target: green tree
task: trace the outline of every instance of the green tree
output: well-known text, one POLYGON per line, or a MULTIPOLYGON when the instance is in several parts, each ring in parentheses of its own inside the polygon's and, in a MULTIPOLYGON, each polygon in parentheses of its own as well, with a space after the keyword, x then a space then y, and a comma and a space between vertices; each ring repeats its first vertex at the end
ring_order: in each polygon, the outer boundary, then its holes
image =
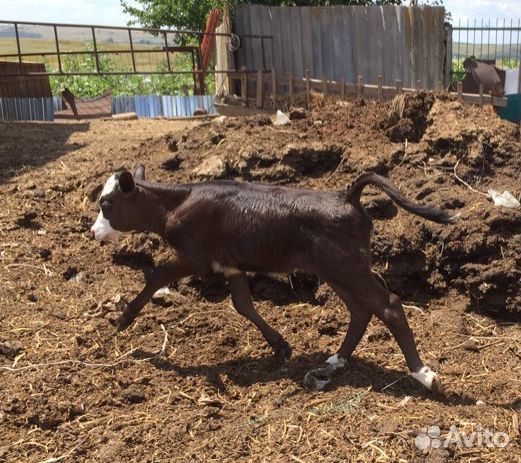
POLYGON ((402 0, 257 0, 253 1, 243 0, 201 0, 136 0, 138 6, 133 6, 126 0, 120 0, 124 11, 133 17, 129 24, 140 24, 146 27, 157 28, 165 27, 179 29, 200 31, 204 30, 208 13, 213 8, 220 8, 226 1, 231 7, 243 3, 252 3, 271 6, 311 6, 348 5, 400 5, 402 0))

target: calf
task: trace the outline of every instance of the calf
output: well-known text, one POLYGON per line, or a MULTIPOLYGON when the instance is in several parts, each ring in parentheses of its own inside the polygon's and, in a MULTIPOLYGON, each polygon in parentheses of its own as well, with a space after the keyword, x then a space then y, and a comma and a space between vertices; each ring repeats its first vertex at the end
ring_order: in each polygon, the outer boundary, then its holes
POLYGON ((323 388, 332 374, 344 369, 349 358, 365 332, 373 314, 385 323, 401 348, 412 376, 429 389, 441 391, 441 386, 434 372, 421 361, 399 297, 388 290, 371 272, 370 240, 372 222, 359 200, 364 187, 370 184, 378 186, 398 205, 412 213, 432 221, 445 224, 456 220, 441 210, 416 204, 405 197, 386 179, 373 173, 361 176, 347 191, 325 192, 231 181, 214 181, 191 184, 159 184, 145 181, 143 166, 138 166, 133 174, 125 170, 112 175, 105 184, 99 200, 101 210, 92 230, 97 240, 116 240, 121 232, 137 231, 157 233, 175 249, 175 257, 169 262, 156 267, 147 278, 145 287, 126 307, 117 322, 117 330, 126 330, 158 289, 187 276, 222 272, 229 283, 233 305, 238 312, 255 324, 271 347, 280 362, 290 358, 292 351, 285 339, 260 316, 254 308, 245 272, 264 272, 291 273, 297 270, 317 275, 329 284, 348 307, 351 317, 347 334, 337 353, 328 359, 326 366, 309 372, 305 378, 305 385, 323 388))

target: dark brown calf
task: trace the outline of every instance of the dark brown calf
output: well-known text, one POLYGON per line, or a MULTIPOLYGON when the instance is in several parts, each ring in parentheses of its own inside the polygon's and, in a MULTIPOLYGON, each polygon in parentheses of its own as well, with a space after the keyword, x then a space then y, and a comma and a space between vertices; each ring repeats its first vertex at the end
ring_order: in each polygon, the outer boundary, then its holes
POLYGON ((441 210, 416 204, 407 199, 385 178, 373 173, 361 176, 347 192, 324 192, 229 181, 166 185, 144 181, 144 168, 140 165, 133 174, 127 171, 118 172, 109 178, 100 197, 101 211, 92 229, 98 240, 116 239, 119 232, 137 231, 157 233, 175 249, 175 259, 156 268, 147 279, 145 287, 137 297, 129 303, 118 321, 118 331, 127 328, 158 289, 189 275, 204 275, 221 270, 229 282, 234 306, 238 312, 257 326, 280 360, 290 359, 291 351, 290 344, 254 310, 245 272, 266 272, 291 273, 297 270, 317 275, 330 284, 349 308, 351 320, 347 334, 337 353, 327 360, 327 366, 307 373, 305 385, 323 388, 331 374, 343 368, 362 337, 372 316, 380 318, 390 330, 401 348, 412 375, 429 389, 440 389, 436 376, 420 359, 412 332, 407 322, 399 297, 386 289, 374 276, 371 270, 370 241, 372 222, 360 203, 360 194, 367 184, 377 185, 400 206, 412 213, 440 223, 450 223, 456 220, 441 210))

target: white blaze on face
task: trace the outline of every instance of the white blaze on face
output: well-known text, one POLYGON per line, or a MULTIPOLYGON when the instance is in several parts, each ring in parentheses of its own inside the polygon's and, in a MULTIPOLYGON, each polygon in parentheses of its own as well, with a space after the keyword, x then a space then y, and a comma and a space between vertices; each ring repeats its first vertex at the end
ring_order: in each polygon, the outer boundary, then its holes
POLYGON ((96 221, 90 230, 95 234, 95 239, 99 241, 118 241, 121 234, 121 232, 115 230, 111 227, 110 223, 103 215, 101 211, 100 211, 96 221))
MULTIPOLYGON (((91 229, 95 236, 95 239, 99 241, 118 241, 121 232, 114 230, 111 226, 109 221, 104 217, 102 212, 100 211, 96 220, 91 229)), ((101 193, 101 197, 111 193, 115 189, 117 182, 114 173, 107 181, 101 193)))
POLYGON ((101 197, 102 197, 109 194, 115 190, 117 183, 116 178, 114 173, 113 175, 109 177, 109 178, 105 184, 100 196, 101 197))

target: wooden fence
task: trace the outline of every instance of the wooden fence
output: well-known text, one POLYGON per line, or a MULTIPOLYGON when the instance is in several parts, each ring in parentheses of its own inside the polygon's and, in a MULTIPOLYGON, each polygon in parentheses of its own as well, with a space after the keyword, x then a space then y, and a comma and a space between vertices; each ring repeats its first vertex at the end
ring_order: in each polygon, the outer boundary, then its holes
POLYGON ((4 62, 0 61, 0 98, 51 98, 52 96, 49 77, 40 75, 29 75, 9 76, 9 74, 22 71, 24 73, 45 73, 46 69, 44 63, 34 63, 4 62))
MULTIPOLYGON (((308 107, 311 102, 311 92, 318 92, 323 94, 324 98, 334 95, 341 98, 352 97, 386 101, 401 93, 417 92, 424 89, 420 80, 416 82, 415 88, 403 87, 401 80, 396 80, 394 86, 383 85, 383 76, 377 76, 377 84, 365 84, 362 76, 358 76, 356 84, 347 83, 343 81, 339 82, 326 79, 313 79, 309 77, 309 73, 306 69, 304 78, 296 77, 290 74, 282 76, 277 74, 276 69, 272 68, 271 72, 265 72, 260 68, 256 73, 248 72, 245 68, 241 71, 228 71, 228 77, 240 87, 240 97, 244 105, 254 105, 258 108, 269 107, 277 110, 281 105, 281 101, 286 107, 293 106, 296 95, 305 95, 305 103, 308 107)), ((450 93, 465 102, 481 105, 491 105, 499 107, 507 107, 507 98, 484 94, 482 83, 480 87, 480 94, 463 93, 462 81, 457 83, 457 92, 450 93)), ((440 80, 435 87, 437 91, 443 91, 443 85, 440 80)))
POLYGON ((283 7, 252 5, 248 4, 236 6, 233 16, 233 30, 241 39, 242 45, 235 53, 235 70, 245 67, 250 70, 261 68, 266 72, 274 68, 281 74, 292 74, 303 79, 307 68, 310 78, 321 79, 326 76, 339 82, 343 79, 355 85, 358 75, 363 75, 367 83, 376 84, 378 76, 382 77, 384 85, 392 86, 398 78, 405 87, 414 87, 417 80, 421 80, 426 89, 434 90, 439 79, 444 80, 445 51, 444 8, 435 6, 410 7, 404 6, 363 6, 339 5, 323 7, 311 7, 305 6, 283 7))

